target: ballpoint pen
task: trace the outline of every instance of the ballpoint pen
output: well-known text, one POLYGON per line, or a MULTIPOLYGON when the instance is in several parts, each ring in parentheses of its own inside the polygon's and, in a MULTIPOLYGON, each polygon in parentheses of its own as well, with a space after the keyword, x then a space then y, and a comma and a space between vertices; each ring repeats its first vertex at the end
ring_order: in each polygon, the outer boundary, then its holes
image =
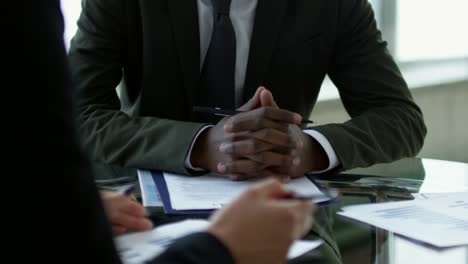
POLYGON ((315 201, 313 200, 333 199, 337 198, 339 194, 336 190, 332 189, 328 190, 327 189, 326 193, 317 194, 307 195, 302 195, 297 193, 293 193, 285 197, 282 198, 284 199, 291 199, 306 200, 310 200, 315 201))
MULTIPOLYGON (((244 111, 233 110, 223 109, 215 107, 209 107, 195 106, 193 109, 194 112, 206 113, 211 114, 218 116, 222 116, 227 117, 225 116, 230 116, 241 113, 244 111)), ((301 124, 310 124, 314 123, 313 121, 305 119, 304 118, 301 122, 301 124)))
POLYGON ((120 190, 119 189, 119 194, 128 196, 132 194, 135 188, 135 186, 136 185, 132 184, 130 185, 129 185, 125 187, 120 190))

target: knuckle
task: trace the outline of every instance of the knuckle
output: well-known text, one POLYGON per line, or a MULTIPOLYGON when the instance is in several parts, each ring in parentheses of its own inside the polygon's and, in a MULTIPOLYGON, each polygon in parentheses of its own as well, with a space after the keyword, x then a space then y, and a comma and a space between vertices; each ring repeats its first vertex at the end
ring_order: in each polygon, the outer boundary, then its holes
POLYGON ((226 164, 225 167, 226 170, 225 173, 232 173, 236 171, 236 167, 235 163, 231 162, 230 162, 226 164))
POLYGON ((246 165, 246 171, 244 172, 251 174, 249 173, 255 172, 256 168, 256 166, 254 162, 250 162, 249 162, 247 167, 246 165))
POLYGON ((226 123, 230 123, 230 125, 233 130, 237 128, 239 124, 239 121, 237 117, 236 116, 232 116, 234 117, 231 117, 229 121, 226 123))
POLYGON ((293 160, 293 158, 289 156, 283 156, 281 160, 281 165, 284 166, 288 167, 292 166, 293 160))
POLYGON ((233 142, 229 144, 227 144, 227 152, 230 153, 236 153, 237 149, 237 144, 233 142))
POLYGON ((264 132, 264 137, 267 139, 269 139, 273 137, 274 135, 275 134, 273 129, 271 128, 267 128, 269 129, 265 129, 264 132))
POLYGON ((250 140, 250 153, 255 153, 258 148, 259 150, 260 144, 260 142, 256 140, 252 140, 254 139, 250 140))
POLYGON ((291 147, 291 139, 288 135, 282 134, 278 137, 279 144, 284 147, 289 147, 287 148, 291 147))
POLYGON ((279 130, 285 133, 289 133, 289 125, 285 124, 278 124, 277 126, 278 130, 279 130))
POLYGON ((239 133, 237 132, 233 133, 229 135, 227 135, 223 138, 224 140, 224 142, 229 143, 235 142, 238 137, 239 137, 239 133))
POLYGON ((266 158, 266 154, 264 153, 258 153, 256 156, 257 161, 261 163, 264 163, 266 158))
POLYGON ((285 133, 287 134, 282 134, 281 137, 282 143, 289 146, 290 145, 291 145, 293 141, 294 143, 294 137, 289 133, 285 133))
POLYGON ((257 162, 253 162, 253 172, 257 173, 258 172, 262 170, 262 166, 258 163, 257 162))
POLYGON ((267 116, 268 112, 268 108, 267 107, 264 107, 260 108, 259 112, 261 117, 263 117, 263 118, 267 116))
POLYGON ((263 118, 259 117, 257 117, 254 122, 254 126, 257 128, 259 128, 263 126, 263 118))

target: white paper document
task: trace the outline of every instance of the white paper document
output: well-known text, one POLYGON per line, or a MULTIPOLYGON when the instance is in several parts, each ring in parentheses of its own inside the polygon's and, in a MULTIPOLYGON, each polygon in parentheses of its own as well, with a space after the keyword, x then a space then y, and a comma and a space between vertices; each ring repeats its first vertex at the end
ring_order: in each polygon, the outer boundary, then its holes
MULTIPOLYGON (((230 202, 242 192, 252 185, 256 181, 232 181, 224 177, 215 176, 190 177, 168 173, 163 173, 167 186, 170 198, 172 208, 175 210, 194 210, 217 209, 221 208, 230 202)), ((312 195, 323 194, 317 186, 306 177, 291 180, 286 186, 297 193, 303 195, 312 195)), ((322 202, 330 200, 330 198, 317 199, 315 202, 322 202)))
POLYGON ((322 240, 316 240, 310 241, 301 240, 294 242, 291 246, 288 252, 287 258, 290 259, 296 258, 320 246, 323 242, 322 240))
POLYGON ((454 192, 450 193, 414 193, 410 194, 414 197, 415 200, 428 200, 433 199, 444 198, 453 196, 457 196, 461 194, 463 194, 459 192, 454 192))
MULTIPOLYGON (((124 264, 131 264, 142 263, 152 259, 159 255, 175 240, 187 235, 204 230, 210 223, 206 220, 186 220, 179 222, 160 226, 150 231, 134 233, 126 235, 118 236, 115 240, 119 253, 124 264)), ((317 240, 315 241, 296 241, 291 247, 288 253, 288 258, 290 259, 298 257, 309 251, 314 249, 321 245, 323 241, 317 240)))
POLYGON ((148 207, 162 207, 163 205, 158 191, 155 183, 153 179, 150 171, 144 170, 138 170, 138 175, 140 187, 143 206, 148 207))
POLYGON ((468 193, 460 193, 457 195, 451 195, 434 199, 384 203, 344 207, 342 212, 338 212, 340 215, 355 219, 398 234, 439 247, 450 247, 455 246, 468 245, 468 193))
POLYGON ((115 240, 117 248, 123 262, 127 264, 142 263, 154 258, 159 255, 175 240, 184 236, 203 230, 208 226, 209 222, 205 220, 186 220, 179 222, 165 225, 157 227, 149 231, 133 233, 116 237, 115 240))

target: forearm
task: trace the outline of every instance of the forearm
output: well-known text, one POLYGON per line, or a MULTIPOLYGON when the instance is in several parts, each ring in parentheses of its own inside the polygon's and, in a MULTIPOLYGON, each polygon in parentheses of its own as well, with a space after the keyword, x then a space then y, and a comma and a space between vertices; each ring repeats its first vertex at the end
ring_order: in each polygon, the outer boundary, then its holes
POLYGON ((93 160, 126 167, 140 168, 169 171, 184 174, 190 174, 185 165, 185 159, 195 136, 200 128, 204 127, 204 124, 170 120, 153 117, 131 117, 122 112, 114 110, 94 109, 88 106, 89 110, 81 110, 78 120, 79 124, 79 131, 85 148, 93 160))
POLYGON ((342 0, 339 27, 336 43, 336 54, 328 74, 339 90, 344 106, 352 119, 343 124, 331 124, 313 128, 327 137, 336 152, 343 169, 349 169, 357 167, 366 167, 376 163, 389 162, 402 158, 416 155, 421 148, 426 134, 426 129, 421 111, 414 101, 406 83, 397 65, 388 51, 386 42, 382 40, 381 33, 378 29, 373 11, 368 1, 362 0, 346 1, 342 0))
POLYGON ((331 124, 313 128, 325 135, 334 149, 340 162, 342 169, 350 169, 358 167, 367 167, 376 163, 384 163, 391 162, 406 157, 411 157, 416 155, 422 147, 426 133, 426 129, 420 112, 408 107, 395 105, 381 108, 377 108, 371 109, 367 112, 355 117, 349 121, 343 124, 331 124))

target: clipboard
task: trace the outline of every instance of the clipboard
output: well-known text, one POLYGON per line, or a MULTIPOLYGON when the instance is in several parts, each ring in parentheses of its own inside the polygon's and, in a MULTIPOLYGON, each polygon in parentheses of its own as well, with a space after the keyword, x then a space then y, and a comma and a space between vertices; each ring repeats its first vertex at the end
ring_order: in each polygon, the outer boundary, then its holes
MULTIPOLYGON (((151 175, 154 181, 163 205, 163 209, 166 214, 173 215, 191 215, 189 214, 197 215, 204 214, 209 215, 220 208, 206 209, 182 210, 177 210, 172 207, 171 201, 168 188, 163 172, 159 171, 151 171, 151 175)), ((339 203, 339 199, 335 197, 330 197, 330 200, 325 201, 318 203, 318 207, 323 207, 328 206, 339 203)), ((327 193, 327 191, 316 181, 310 176, 305 176, 323 193, 327 193)))

